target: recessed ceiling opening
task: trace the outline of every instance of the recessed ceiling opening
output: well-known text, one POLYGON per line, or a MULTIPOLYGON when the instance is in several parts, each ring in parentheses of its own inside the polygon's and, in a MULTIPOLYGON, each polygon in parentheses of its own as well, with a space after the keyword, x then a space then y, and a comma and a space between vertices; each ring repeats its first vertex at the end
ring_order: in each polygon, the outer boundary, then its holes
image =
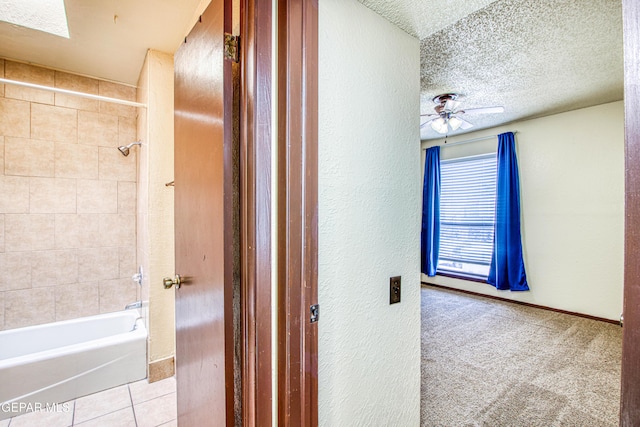
POLYGON ((0 20, 13 24, 32 29, 48 33, 65 38, 69 38, 69 33, 64 0, 0 0, 0 20))

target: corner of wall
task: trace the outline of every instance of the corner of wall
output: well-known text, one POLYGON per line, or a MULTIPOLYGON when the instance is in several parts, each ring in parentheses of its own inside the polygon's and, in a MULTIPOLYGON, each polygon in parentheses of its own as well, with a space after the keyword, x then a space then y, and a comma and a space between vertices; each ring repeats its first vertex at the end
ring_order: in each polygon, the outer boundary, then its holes
POLYGON ((173 188, 164 184, 173 181, 173 55, 153 50, 149 50, 140 76, 138 91, 141 102, 147 103, 147 108, 140 112, 138 135, 143 142, 139 167, 138 223, 139 261, 145 269, 145 279, 143 285, 143 297, 149 300, 148 313, 149 345, 148 356, 151 376, 152 371, 162 374, 169 372, 165 367, 167 359, 172 359, 175 352, 175 320, 174 309, 175 297, 174 290, 165 290, 162 284, 162 277, 174 275, 173 188), (151 369, 158 362, 163 369, 155 370, 151 369))

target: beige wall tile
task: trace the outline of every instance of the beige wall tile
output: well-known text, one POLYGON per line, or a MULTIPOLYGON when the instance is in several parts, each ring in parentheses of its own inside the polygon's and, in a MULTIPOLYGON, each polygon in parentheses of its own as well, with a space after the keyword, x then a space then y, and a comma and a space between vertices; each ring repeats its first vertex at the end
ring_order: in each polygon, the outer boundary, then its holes
POLYGON ((95 283, 77 283, 69 285, 57 286, 55 289, 55 305, 56 321, 78 318, 92 315, 99 313, 99 286, 95 283))
POLYGON ((4 253, 0 254, 0 271, 3 271, 0 275, 0 292, 25 289, 31 288, 31 252, 13 252, 11 253, 4 253))
MULTIPOLYGON (((5 77, 6 79, 53 87, 54 85, 54 71, 43 68, 21 63, 10 61, 5 61, 5 77)), ((54 100, 54 96, 53 92, 29 88, 13 85, 7 85, 5 89, 5 97, 46 104, 53 104, 54 100)))
POLYGON ((136 102, 137 98, 136 97, 137 91, 136 87, 112 82, 105 81, 99 80, 99 94, 102 96, 119 99, 123 100, 136 102))
POLYGON ((5 292, 5 329, 11 329, 24 326, 34 325, 52 322, 55 320, 55 297, 53 288, 38 288, 24 290, 5 292))
POLYGON ((70 143, 77 143, 77 138, 78 112, 74 109, 33 103, 31 106, 31 138, 49 140, 70 143))
POLYGON ((119 132, 118 140, 120 145, 127 145, 130 143, 138 140, 137 136, 136 119, 135 117, 123 117, 121 116, 117 119, 119 120, 119 124, 118 128, 119 132))
POLYGON ((0 213, 28 213, 29 209, 29 177, 13 176, 8 176, 0 175, 0 213))
POLYGON ((140 289, 141 293, 141 300, 149 300, 149 290, 150 282, 149 278, 150 264, 149 254, 148 250, 149 246, 142 231, 142 226, 141 224, 147 216, 138 215, 138 225, 137 236, 136 257, 136 261, 138 265, 143 267, 144 271, 142 286, 140 289))
POLYGON ((55 76, 55 87, 69 90, 82 92, 95 95, 99 95, 99 80, 92 78, 69 73, 61 71, 55 71, 54 78, 55 76))
POLYGON ((118 144, 119 121, 117 116, 92 112, 78 111, 78 143, 82 144, 104 146, 117 148, 118 144))
POLYGON ((55 159, 55 176, 65 178, 94 179, 98 179, 98 147, 79 144, 56 143, 54 155, 55 159))
POLYGON ((117 247, 115 248, 96 248, 82 249, 78 250, 78 272, 80 281, 90 281, 114 279, 118 278, 119 274, 119 252, 117 247))
POLYGON ((0 330, 4 330, 4 305, 5 307, 4 300, 5 300, 4 293, 2 292, 0 292, 0 330))
POLYGON ((54 214, 7 214, 5 217, 5 252, 12 252, 23 251, 44 250, 53 249, 55 242, 54 236, 55 228, 54 214))
POLYGON ((68 249, 97 247, 101 245, 100 241, 99 224, 99 215, 95 214, 55 214, 55 249, 68 249))
POLYGON ((119 247, 119 277, 124 279, 127 278, 131 278, 134 274, 138 273, 138 266, 136 262, 136 250, 134 246, 128 247, 119 247))
POLYGON ((82 180, 78 180, 77 187, 77 213, 116 213, 118 210, 118 183, 114 181, 82 180))
MULTIPOLYGON (((0 273, 0 329, 17 327, 89 315, 102 311, 122 310, 124 305, 137 299, 139 290, 130 277, 137 272, 136 225, 136 158, 140 147, 135 147, 129 157, 122 157, 116 147, 137 140, 137 110, 133 107, 114 105, 74 96, 14 87, 5 95, 5 85, 0 85, 0 273)), ((8 78, 121 99, 136 101, 136 88, 13 62, 0 59, 0 77, 8 70, 8 78)))
POLYGON ((101 281, 100 285, 100 313, 104 313, 123 310, 125 306, 129 303, 137 301, 137 285, 130 279, 118 279, 114 280, 101 281))
MULTIPOLYGON (((136 88, 134 87, 103 81, 99 81, 99 93, 101 96, 130 101, 136 101, 136 88)), ((118 116, 135 117, 135 107, 100 101, 100 112, 118 116)))
POLYGON ((101 241, 105 246, 128 247, 135 247, 136 243, 136 216, 133 214, 128 215, 124 214, 104 214, 100 216, 100 237, 101 241))
POLYGON ((5 175, 37 176, 46 177, 54 177, 54 143, 50 141, 10 137, 5 138, 5 175))
POLYGON ((4 175, 4 145, 5 137, 1 135, 0 136, 0 175, 4 175))
POLYGON ((5 240, 4 235, 5 225, 4 214, 0 214, 0 253, 5 252, 4 245, 5 247, 5 240))
MULTIPOLYGON (((5 61, 4 59, 0 59, 0 77, 4 77, 4 67, 5 61)), ((0 97, 4 97, 4 84, 0 84, 0 97)))
MULTIPOLYGON (((97 95, 99 91, 99 84, 98 80, 59 71, 55 71, 55 86, 59 88, 97 95)), ((59 94, 55 94, 55 105, 88 111, 99 112, 99 101, 95 100, 71 95, 59 94)))
POLYGON ((129 156, 125 157, 114 147, 99 147, 99 179, 104 180, 110 180, 136 182, 136 150, 141 148, 137 146, 131 150, 129 156))
POLYGON ((45 287, 76 283, 78 280, 78 262, 76 250, 52 250, 50 251, 39 251, 31 252, 31 287, 45 287))
POLYGON ((56 93, 54 100, 54 105, 62 107, 71 108, 78 110, 86 111, 99 112, 99 101, 97 100, 80 97, 75 95, 71 95, 60 93, 56 93))
POLYGON ((31 111, 30 103, 26 101, 15 100, 13 99, 0 98, 0 134, 6 136, 22 137, 26 138, 30 137, 31 111))
POLYGON ((30 213, 76 213, 76 180, 60 178, 30 178, 30 213))
POLYGON ((118 182, 118 213, 123 214, 128 214, 136 212, 136 201, 137 187, 135 182, 118 182))

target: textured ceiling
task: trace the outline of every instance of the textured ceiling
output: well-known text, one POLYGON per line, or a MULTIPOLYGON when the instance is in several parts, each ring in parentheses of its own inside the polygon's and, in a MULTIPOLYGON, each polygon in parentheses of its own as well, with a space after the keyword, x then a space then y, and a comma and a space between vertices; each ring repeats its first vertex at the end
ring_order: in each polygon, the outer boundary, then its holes
MULTIPOLYGON (((463 109, 499 105, 505 107, 505 113, 482 115, 469 113, 463 117, 473 124, 472 131, 516 121, 619 100, 623 98, 623 70, 621 0, 440 0, 359 0, 364 4, 421 40, 421 113, 433 113, 432 97, 442 93, 455 92, 465 95, 463 109)), ((147 48, 173 53, 209 0, 203 0, 65 0, 71 39, 66 39, 0 21, 0 56, 135 85, 147 48)), ((421 134, 423 139, 441 137, 426 125, 421 134)))
POLYGON ((70 35, 69 39, 26 28, 0 21, 0 57, 14 59, 54 68, 130 84, 136 84, 146 52, 149 48, 171 53, 175 51, 203 8, 202 0, 65 0, 66 12, 70 35))
POLYGON ((408 33, 422 40, 435 32, 443 29, 472 13, 486 6, 496 0, 445 0, 441 1, 423 0, 359 0, 362 4, 375 11, 408 33))
MULTIPOLYGON (((460 18, 446 27, 440 28, 424 16, 432 8, 445 6, 442 2, 411 0, 382 1, 360 0, 365 4, 409 33, 419 35, 421 42, 421 114, 433 113, 433 97, 441 93, 456 92, 465 95, 463 107, 505 106, 505 114, 469 114, 462 116, 474 125, 471 131, 524 119, 548 115, 623 99, 622 13, 621 0, 497 0, 464 16, 459 16, 465 9, 459 6, 452 15, 460 18), (423 17, 424 23, 416 22, 416 17, 423 17), (404 12, 411 9, 415 11, 413 16, 404 12)), ((422 130, 422 140, 442 137, 427 125, 422 130)))

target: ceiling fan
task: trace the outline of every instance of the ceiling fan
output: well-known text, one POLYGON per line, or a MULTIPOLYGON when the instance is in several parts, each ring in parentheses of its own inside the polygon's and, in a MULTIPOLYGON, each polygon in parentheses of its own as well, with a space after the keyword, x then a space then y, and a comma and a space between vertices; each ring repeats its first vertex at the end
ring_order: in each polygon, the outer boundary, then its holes
POLYGON ((459 116, 470 113, 479 114, 500 113, 504 112, 504 107, 500 106, 464 109, 460 109, 462 102, 458 100, 462 96, 455 93, 446 93, 434 97, 433 102, 437 105, 434 107, 435 113, 427 114, 422 114, 421 117, 426 117, 429 119, 420 125, 421 129, 428 124, 436 131, 442 134, 446 134, 450 129, 454 131, 460 128, 464 130, 471 128, 473 125, 459 116))

